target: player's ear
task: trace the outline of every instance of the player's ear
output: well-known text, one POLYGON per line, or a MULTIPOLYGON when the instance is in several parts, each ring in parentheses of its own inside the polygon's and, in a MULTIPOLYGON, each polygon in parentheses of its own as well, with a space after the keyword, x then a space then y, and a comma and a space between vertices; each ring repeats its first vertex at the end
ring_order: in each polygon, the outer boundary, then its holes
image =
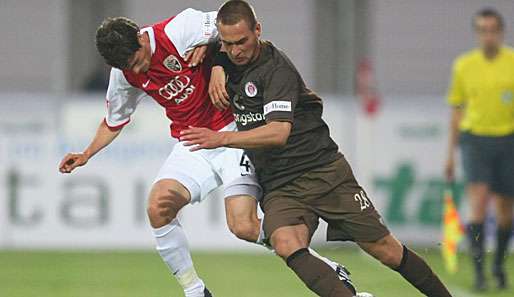
POLYGON ((254 31, 257 36, 258 37, 260 38, 262 30, 261 22, 260 24, 258 21, 255 27, 255 31, 254 31))
POLYGON ((139 43, 142 48, 144 44, 144 37, 142 33, 138 32, 137 34, 138 42, 139 43))

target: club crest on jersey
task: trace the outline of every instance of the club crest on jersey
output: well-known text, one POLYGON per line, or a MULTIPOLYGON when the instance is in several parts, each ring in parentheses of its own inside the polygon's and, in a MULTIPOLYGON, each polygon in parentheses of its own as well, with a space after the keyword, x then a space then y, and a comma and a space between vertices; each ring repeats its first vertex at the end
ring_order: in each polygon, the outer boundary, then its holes
POLYGON ((247 82, 245 85, 245 92, 248 97, 255 97, 257 95, 258 91, 258 90, 256 86, 253 82, 247 82))
POLYGON ((508 104, 513 101, 514 96, 513 92, 509 90, 505 90, 502 94, 502 99, 504 103, 508 104))
POLYGON ((176 56, 172 55, 170 55, 164 59, 163 64, 166 68, 173 72, 178 72, 182 71, 182 66, 179 60, 176 56))

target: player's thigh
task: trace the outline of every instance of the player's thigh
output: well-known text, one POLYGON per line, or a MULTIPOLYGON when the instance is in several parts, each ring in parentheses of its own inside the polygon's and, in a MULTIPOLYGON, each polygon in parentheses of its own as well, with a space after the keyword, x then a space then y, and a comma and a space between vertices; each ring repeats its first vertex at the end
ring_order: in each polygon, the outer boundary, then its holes
POLYGON ((460 136, 460 144, 462 164, 466 182, 472 184, 486 184, 490 186, 494 181, 494 172, 497 150, 493 142, 491 144, 491 139, 466 133, 462 133, 460 136))
POLYGON ((159 171, 154 183, 157 183, 162 180, 175 180, 188 190, 191 203, 195 203, 200 202, 208 196, 208 194, 221 185, 222 181, 213 170, 210 163, 205 155, 208 154, 216 154, 219 150, 192 152, 180 142, 174 146, 173 150, 159 171))
POLYGON ((257 179, 253 165, 248 157, 242 149, 224 148, 221 151, 210 159, 211 166, 220 178, 223 184, 224 192, 224 197, 241 196, 252 196, 258 201, 261 199, 262 191, 257 179))
POLYGON ((231 232, 235 234, 239 238, 252 241, 257 241, 260 229, 260 222, 257 215, 257 201, 253 196, 241 195, 239 196, 232 196, 225 198, 225 208, 227 224, 231 232))
POLYGON ((270 241, 277 255, 285 259, 291 255, 296 251, 303 248, 308 248, 311 236, 309 229, 306 224, 300 224, 298 225, 286 226, 280 227, 271 233, 270 241))
POLYGON ((372 242, 390 234, 389 230, 384 224, 379 214, 368 195, 356 180, 349 164, 342 156, 335 161, 322 167, 312 170, 298 178, 295 183, 305 188, 303 201, 310 207, 324 220, 328 223, 327 238, 330 241, 343 241, 347 240, 356 241, 365 241, 372 242))
MULTIPOLYGON (((266 238, 270 238, 273 246, 273 244, 288 250, 287 246, 289 241, 287 236, 282 236, 282 232, 276 232, 279 230, 302 230, 298 234, 303 234, 301 238, 303 243, 309 244, 311 238, 318 226, 319 222, 319 217, 312 209, 301 202, 297 196, 291 193, 298 193, 298 189, 293 185, 289 184, 266 194, 261 203, 261 207, 264 213, 263 228, 266 238)), ((282 256, 288 253, 287 251, 279 254, 282 256)))
POLYGON ((507 136, 503 137, 498 140, 499 144, 498 145, 501 151, 497 159, 497 166, 495 169, 495 183, 491 187, 491 191, 497 194, 502 197, 510 199, 514 199, 514 134, 507 136))

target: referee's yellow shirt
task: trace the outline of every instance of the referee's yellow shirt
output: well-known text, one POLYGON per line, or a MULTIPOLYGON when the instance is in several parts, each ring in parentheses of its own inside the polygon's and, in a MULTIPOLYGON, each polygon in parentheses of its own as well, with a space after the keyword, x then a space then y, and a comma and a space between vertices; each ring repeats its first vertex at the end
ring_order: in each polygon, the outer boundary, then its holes
POLYGON ((461 131, 467 131, 473 134, 483 136, 502 136, 514 133, 514 49, 507 47, 502 47, 498 55, 492 60, 487 60, 479 48, 466 53, 457 58, 454 64, 451 85, 448 94, 448 103, 453 106, 464 106, 464 115, 460 125, 461 131))

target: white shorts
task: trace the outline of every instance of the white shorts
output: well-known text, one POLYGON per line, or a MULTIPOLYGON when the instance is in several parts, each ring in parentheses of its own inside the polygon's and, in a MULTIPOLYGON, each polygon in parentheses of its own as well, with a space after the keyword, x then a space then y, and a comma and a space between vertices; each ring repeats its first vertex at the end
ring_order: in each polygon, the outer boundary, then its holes
MULTIPOLYGON (((246 195, 251 196, 258 200, 262 194, 262 190, 257 181, 253 165, 242 149, 236 149, 223 147, 210 150, 200 150, 195 152, 191 152, 189 147, 184 146, 182 142, 178 142, 159 171, 154 183, 160 180, 167 179, 172 179, 176 180, 186 187, 190 193, 191 197, 191 203, 195 203, 200 202, 205 199, 210 192, 223 185, 224 187, 224 197, 228 197, 240 195, 246 195)), ((236 124, 233 122, 219 131, 237 131, 236 124)))

